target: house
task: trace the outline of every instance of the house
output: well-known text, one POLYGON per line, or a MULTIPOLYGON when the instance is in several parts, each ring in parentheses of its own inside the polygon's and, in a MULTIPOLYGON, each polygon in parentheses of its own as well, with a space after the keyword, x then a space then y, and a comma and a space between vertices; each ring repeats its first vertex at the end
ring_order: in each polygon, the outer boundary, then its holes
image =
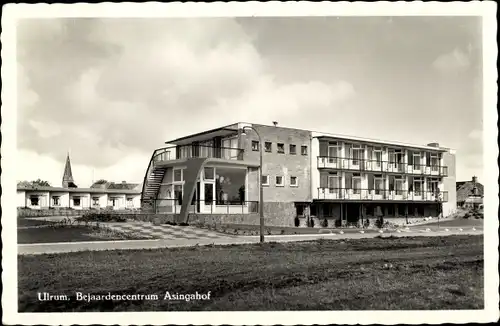
POLYGON ((19 208, 42 209, 74 209, 79 210, 109 208, 114 210, 131 209, 140 209, 140 204, 141 192, 142 186, 139 184, 132 184, 124 182, 118 183, 107 182, 103 184, 94 183, 90 188, 78 188, 74 182, 71 169, 71 162, 68 154, 63 174, 62 187, 39 186, 24 182, 17 184, 17 205, 19 208))
POLYGON ((477 181, 477 176, 473 176, 471 181, 464 181, 456 183, 457 200, 457 206, 464 208, 478 208, 483 205, 484 189, 483 185, 477 181))
POLYGON ((387 218, 447 215, 456 211, 455 164, 455 154, 453 150, 442 147, 437 143, 418 145, 354 137, 314 131, 240 122, 165 142, 168 146, 154 150, 145 175, 142 194, 143 210, 174 214, 186 222, 189 214, 225 216, 226 220, 234 216, 258 213, 260 153, 262 148, 262 180, 265 218, 268 225, 293 225, 295 217, 312 216, 340 221, 342 224, 357 223, 360 219, 372 217, 379 211, 387 218))

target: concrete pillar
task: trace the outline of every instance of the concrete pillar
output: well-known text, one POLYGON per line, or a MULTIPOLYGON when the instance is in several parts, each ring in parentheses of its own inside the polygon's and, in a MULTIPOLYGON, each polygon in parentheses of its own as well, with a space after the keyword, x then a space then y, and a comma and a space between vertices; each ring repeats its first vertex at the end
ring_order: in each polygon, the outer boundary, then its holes
POLYGON ((394 213, 395 217, 398 217, 399 215, 399 209, 398 204, 394 204, 394 213))

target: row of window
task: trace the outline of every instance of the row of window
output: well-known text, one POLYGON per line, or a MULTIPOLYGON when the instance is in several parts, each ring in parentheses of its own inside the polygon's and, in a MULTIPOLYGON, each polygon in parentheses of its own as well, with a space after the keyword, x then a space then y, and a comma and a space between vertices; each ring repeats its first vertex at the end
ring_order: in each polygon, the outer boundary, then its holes
MULTIPOLYGON (((40 204, 40 200, 39 196, 31 196, 30 198, 30 202, 31 206, 39 206, 40 204)), ((73 203, 73 206, 77 207, 81 206, 81 198, 77 197, 73 197, 72 199, 73 203)), ((56 196, 52 197, 53 206, 61 206, 60 198, 59 196, 56 196)), ((95 206, 99 206, 100 204, 99 205, 100 198, 98 197, 92 197, 92 205, 95 206)), ((109 201, 112 207, 113 206, 117 206, 117 205, 119 198, 110 198, 109 201)), ((128 206, 132 205, 133 201, 133 199, 131 198, 127 198, 127 206, 128 206)))
MULTIPOLYGON (((283 143, 277 143, 276 150, 277 153, 281 154, 285 154, 285 144, 283 143)), ((292 155, 296 155, 297 153, 297 146, 294 144, 289 144, 289 154, 292 155)), ((255 151, 259 151, 260 147, 259 141, 252 140, 252 150, 255 151)), ((267 152, 272 152, 272 142, 265 142, 264 145, 264 151, 267 152)), ((301 155, 305 155, 304 156, 308 155, 308 146, 306 145, 302 145, 301 148, 301 155)))
MULTIPOLYGON (((283 187, 285 186, 284 181, 285 180, 283 176, 275 176, 275 183, 274 185, 279 187, 283 187)), ((298 187, 298 178, 295 176, 290 176, 289 182, 289 186, 294 187, 298 187)), ((270 179, 269 175, 263 175, 262 178, 262 185, 265 186, 269 186, 270 184, 270 179)))

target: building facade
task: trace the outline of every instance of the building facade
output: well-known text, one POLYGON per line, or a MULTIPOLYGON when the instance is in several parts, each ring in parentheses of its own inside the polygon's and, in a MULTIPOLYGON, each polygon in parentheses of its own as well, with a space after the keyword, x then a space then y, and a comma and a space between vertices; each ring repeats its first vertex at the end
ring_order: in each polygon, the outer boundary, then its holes
POLYGON ((18 186, 17 191, 17 207, 21 208, 38 209, 73 209, 77 210, 104 209, 123 210, 140 208, 141 189, 127 190, 107 189, 85 188, 42 187, 32 187, 18 186))
POLYGON ((477 177, 473 176, 471 181, 464 181, 456 183, 457 199, 457 206, 463 208, 480 208, 483 204, 484 190, 484 186, 478 182, 477 177))
POLYGON ((62 187, 42 186, 30 183, 23 182, 18 184, 17 189, 17 207, 21 208, 42 210, 47 209, 71 209, 80 210, 103 209, 123 210, 130 209, 139 209, 141 206, 141 192, 142 186, 139 184, 131 184, 124 181, 121 183, 103 182, 105 183, 96 182, 89 188, 78 188, 74 181, 72 173, 70 157, 68 153, 65 165, 62 180, 62 187))
POLYGON ((312 216, 334 220, 343 225, 350 224, 380 214, 386 217, 404 217, 448 215, 456 210, 455 169, 455 156, 453 151, 434 143, 424 146, 366 139, 274 126, 244 123, 237 123, 170 141, 170 146, 156 150, 152 155, 145 177, 142 194, 143 208, 162 213, 178 214, 187 221, 188 214, 250 214, 258 212, 260 151, 262 145, 262 175, 265 218, 275 224, 292 226, 296 217, 312 216))

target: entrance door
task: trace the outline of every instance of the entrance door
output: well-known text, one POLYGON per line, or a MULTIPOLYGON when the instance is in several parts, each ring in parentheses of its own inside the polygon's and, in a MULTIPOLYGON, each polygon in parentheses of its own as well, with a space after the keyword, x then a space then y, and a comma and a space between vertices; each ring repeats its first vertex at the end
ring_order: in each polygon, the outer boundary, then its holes
POLYGON ((212 183, 205 183, 204 186, 204 203, 205 207, 204 208, 204 212, 208 212, 212 213, 213 211, 214 197, 214 184, 212 183))

